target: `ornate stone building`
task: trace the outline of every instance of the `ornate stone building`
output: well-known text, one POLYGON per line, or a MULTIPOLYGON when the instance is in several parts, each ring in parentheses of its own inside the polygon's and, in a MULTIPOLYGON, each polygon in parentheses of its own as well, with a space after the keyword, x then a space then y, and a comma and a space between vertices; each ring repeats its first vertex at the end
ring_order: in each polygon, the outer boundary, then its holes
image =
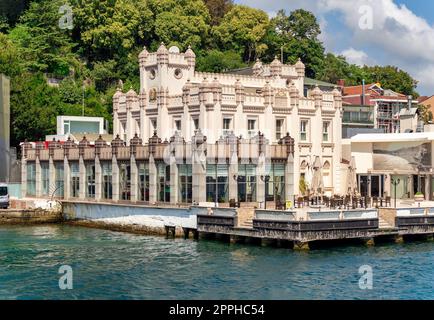
MULTIPOLYGON (((308 175, 316 159, 320 158, 324 180, 324 190, 326 194, 341 193, 340 178, 342 119, 342 100, 340 91, 336 88, 331 92, 322 92, 318 87, 304 92, 305 66, 300 60, 294 65, 283 64, 276 58, 270 65, 257 61, 253 68, 254 75, 250 76, 226 73, 204 73, 195 70, 196 60, 195 53, 190 48, 184 53, 180 53, 178 48, 174 47, 169 50, 162 43, 157 52, 151 53, 145 49, 139 54, 140 72, 140 93, 131 90, 124 94, 120 87, 113 98, 114 121, 114 134, 128 142, 136 134, 146 142, 155 133, 164 140, 168 140, 176 132, 187 141, 191 141, 196 130, 200 129, 207 138, 209 143, 213 143, 232 133, 245 138, 251 138, 262 132, 271 143, 275 143, 288 133, 295 139, 294 170, 294 185, 298 186, 300 178, 308 175)), ((298 187, 293 192, 299 193, 298 187)))
POLYGON ((114 137, 110 144, 100 137, 93 145, 84 137, 78 145, 69 139, 64 144, 54 140, 47 146, 41 142, 23 144, 22 161, 22 194, 31 197, 55 197, 69 199, 116 202, 185 204, 211 202, 227 205, 231 202, 246 203, 251 206, 267 205, 267 208, 278 206, 300 194, 299 183, 303 178, 310 182, 313 171, 321 173, 323 182, 316 191, 326 194, 342 194, 340 183, 341 147, 341 93, 336 89, 331 92, 323 92, 317 87, 306 91, 304 86, 305 68, 300 60, 294 65, 282 65, 277 58, 269 66, 258 61, 253 68, 254 76, 195 72, 196 56, 190 48, 183 54, 176 48, 168 49, 162 44, 156 53, 149 53, 145 48, 140 54, 140 94, 131 89, 125 94, 120 87, 113 98, 114 137))

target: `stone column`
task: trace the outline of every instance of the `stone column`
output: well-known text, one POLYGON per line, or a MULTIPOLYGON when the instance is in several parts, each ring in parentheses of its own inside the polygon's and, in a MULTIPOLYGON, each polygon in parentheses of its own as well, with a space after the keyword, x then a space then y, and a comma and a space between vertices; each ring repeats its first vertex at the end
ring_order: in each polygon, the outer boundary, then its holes
POLYGON ((156 203, 158 198, 157 191, 157 169, 155 161, 153 156, 152 153, 149 157, 149 201, 152 205, 152 203, 156 203))
POLYGON ((429 174, 425 175, 425 191, 424 189, 425 200, 429 201, 430 199, 430 187, 431 175, 427 175, 429 174))
POLYGON ((66 200, 68 200, 71 196, 71 172, 69 162, 66 156, 64 158, 64 194, 63 198, 66 200))
POLYGON ((95 159, 95 199, 96 201, 100 201, 102 198, 102 169, 101 164, 99 158, 99 156, 96 156, 95 159))
POLYGON ((229 165, 229 194, 229 200, 234 198, 237 202, 239 200, 238 197, 238 186, 237 179, 235 179, 234 180, 234 176, 238 179, 238 158, 237 153, 232 153, 232 154, 229 165))
POLYGON ((267 172, 265 172, 265 154, 260 154, 259 159, 256 171, 256 176, 257 186, 256 195, 256 199, 259 204, 262 203, 262 207, 260 208, 265 208, 265 200, 266 202, 265 193, 266 184, 264 180, 266 179, 267 172))
POLYGON ((35 186, 36 194, 35 192, 36 197, 41 197, 42 195, 42 172, 39 157, 37 157, 35 161, 35 170, 36 188, 35 186))
POLYGON ((294 180, 294 156, 291 154, 289 154, 287 160, 285 167, 285 200, 294 202, 295 189, 294 180))
POLYGON ((202 202, 206 202, 206 162, 201 162, 198 154, 195 151, 192 156, 192 196, 193 202, 201 203, 202 202))
POLYGON ((175 157, 171 156, 170 161, 170 201, 173 205, 179 202, 179 185, 178 172, 178 168, 175 157))
POLYGON ((79 199, 83 200, 86 198, 87 180, 86 168, 84 160, 82 156, 80 156, 79 159, 79 199))
POLYGON ((112 199, 114 202, 118 202, 120 198, 120 192, 119 173, 119 167, 117 159, 115 155, 113 155, 112 160, 112 199))
POLYGON ((131 201, 136 203, 139 199, 139 190, 138 185, 139 187, 139 172, 136 160, 135 159, 134 155, 131 155, 130 163, 131 183, 131 201))
POLYGON ((27 191, 27 163, 26 159, 23 158, 21 161, 21 197, 24 198, 26 197, 27 191))
POLYGON ((392 176, 390 174, 386 174, 385 176, 384 174, 384 188, 383 193, 386 193, 387 196, 393 196, 392 194, 392 190, 391 186, 392 176))
POLYGON ((55 193, 56 187, 56 179, 54 162, 51 156, 50 155, 49 162, 49 197, 53 196, 53 193, 55 193))

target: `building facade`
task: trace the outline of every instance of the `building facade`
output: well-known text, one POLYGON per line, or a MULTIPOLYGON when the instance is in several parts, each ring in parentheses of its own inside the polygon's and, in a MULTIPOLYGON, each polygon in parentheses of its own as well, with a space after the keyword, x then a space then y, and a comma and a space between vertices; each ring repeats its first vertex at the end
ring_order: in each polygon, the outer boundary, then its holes
POLYGON ((344 152, 344 157, 348 160, 352 156, 355 160, 355 164, 357 175, 358 190, 362 196, 377 197, 381 197, 388 196, 395 197, 395 190, 397 199, 413 199, 416 193, 422 193, 426 200, 434 200, 434 175, 433 171, 434 163, 433 153, 434 141, 434 132, 428 132, 429 128, 425 128, 426 132, 418 133, 372 134, 359 134, 348 140, 348 152, 344 152))
POLYGON ((145 144, 137 135, 130 140, 128 145, 117 136, 109 144, 100 137, 92 146, 85 137, 77 144, 70 139, 62 144, 54 139, 48 146, 43 142, 32 143, 26 142, 22 144, 22 195, 29 197, 57 198, 73 200, 102 201, 153 204, 191 205, 193 203, 217 203, 222 206, 228 206, 231 201, 242 203, 248 206, 262 206, 266 204, 269 208, 294 198, 294 182, 293 178, 294 166, 294 139, 288 136, 283 137, 278 144, 270 144, 261 133, 252 139, 243 139, 231 134, 213 144, 209 144, 205 136, 198 129, 189 143, 176 133, 171 137, 170 142, 164 141, 155 134, 145 144))
POLYGON ((376 83, 356 86, 349 86, 345 87, 343 82, 341 81, 343 96, 343 138, 350 138, 358 133, 399 133, 423 131, 423 123, 419 121, 417 110, 418 101, 409 96, 404 95, 387 89, 383 89, 380 84, 376 83))
MULTIPOLYGON (((340 193, 340 177, 342 121, 342 104, 340 91, 336 88, 332 91, 324 92, 317 86, 309 90, 304 90, 305 66, 300 60, 294 65, 283 64, 276 58, 270 65, 257 61, 253 68, 253 75, 244 75, 225 73, 206 73, 195 71, 196 57, 190 47, 184 54, 174 47, 169 50, 162 44, 156 52, 150 53, 145 49, 139 54, 140 72, 140 93, 131 90, 125 93, 119 88, 113 98, 113 120, 114 134, 129 142, 136 134, 146 142, 155 134, 164 140, 168 140, 176 133, 186 141, 190 141, 198 129, 207 137, 209 143, 214 143, 230 135, 250 139, 261 133, 271 144, 276 143, 288 133, 295 139, 293 185, 298 186, 301 179, 308 174, 316 158, 320 157, 324 179, 324 193, 331 194, 340 193)), ((297 186, 294 192, 299 193, 297 186)))

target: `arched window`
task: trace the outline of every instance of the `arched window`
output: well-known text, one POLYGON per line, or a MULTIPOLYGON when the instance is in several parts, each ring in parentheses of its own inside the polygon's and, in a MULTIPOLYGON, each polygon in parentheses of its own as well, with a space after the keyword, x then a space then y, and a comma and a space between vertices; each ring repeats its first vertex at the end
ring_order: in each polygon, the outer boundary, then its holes
POLYGON ((323 178, 324 186, 325 188, 329 188, 332 187, 331 172, 331 166, 329 161, 325 161, 323 165, 322 172, 323 170, 323 178))

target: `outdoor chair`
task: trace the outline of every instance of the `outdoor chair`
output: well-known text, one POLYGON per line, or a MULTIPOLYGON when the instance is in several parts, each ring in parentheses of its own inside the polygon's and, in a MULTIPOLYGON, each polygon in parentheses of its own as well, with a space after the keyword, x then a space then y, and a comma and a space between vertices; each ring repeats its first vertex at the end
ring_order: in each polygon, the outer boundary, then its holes
POLYGON ((373 197, 373 206, 374 208, 378 208, 379 204, 379 200, 378 197, 373 197))
POLYGON ((391 205, 391 198, 390 196, 386 196, 385 199, 385 205, 386 207, 390 207, 391 205))
POLYGON ((323 204, 328 207, 330 206, 330 198, 326 196, 324 196, 323 199, 323 204))
POLYGON ((304 205, 304 198, 302 197, 298 197, 296 201, 296 204, 297 208, 302 208, 304 205))
POLYGON ((235 199, 231 199, 230 198, 229 203, 230 208, 240 208, 240 202, 236 202, 236 200, 235 199))

